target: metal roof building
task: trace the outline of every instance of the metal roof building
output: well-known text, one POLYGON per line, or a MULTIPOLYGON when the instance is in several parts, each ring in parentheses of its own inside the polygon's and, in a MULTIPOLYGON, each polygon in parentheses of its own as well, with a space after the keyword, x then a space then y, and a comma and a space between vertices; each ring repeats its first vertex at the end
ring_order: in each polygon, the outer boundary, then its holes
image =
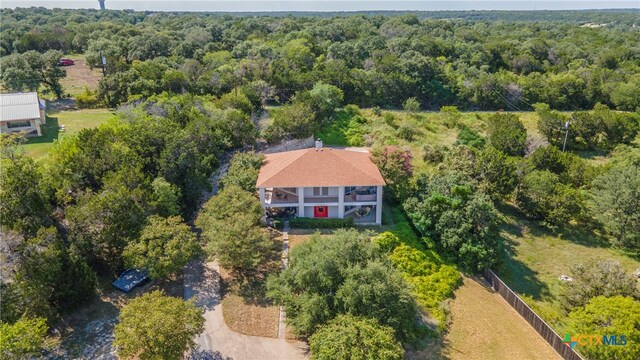
POLYGON ((30 92, 28 93, 12 93, 0 94, 0 133, 24 132, 28 135, 41 135, 40 125, 46 123, 45 112, 46 106, 44 100, 39 99, 37 92, 30 92))

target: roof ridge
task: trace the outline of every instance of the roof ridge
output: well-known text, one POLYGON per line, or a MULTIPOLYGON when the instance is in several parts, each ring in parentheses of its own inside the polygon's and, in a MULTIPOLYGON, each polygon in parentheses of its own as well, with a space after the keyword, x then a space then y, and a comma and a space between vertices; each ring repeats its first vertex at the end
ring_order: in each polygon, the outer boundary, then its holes
MULTIPOLYGON (((339 155, 340 152, 333 153, 344 162, 348 163, 350 165, 360 173, 370 180, 375 181, 370 175, 359 166, 360 164, 350 161, 350 159, 346 159, 339 155)), ((364 153, 353 151, 354 153, 363 154, 369 155, 369 153, 364 153)), ((349 150, 343 149, 343 151, 351 151, 349 150)))
POLYGON ((297 156, 291 161, 286 165, 273 174, 269 177, 263 180, 262 182, 266 182, 276 176, 280 173, 286 169, 290 167, 304 155, 309 151, 305 151, 305 150, 309 150, 312 148, 309 148, 305 149, 294 150, 291 152, 298 152, 301 154, 297 156))

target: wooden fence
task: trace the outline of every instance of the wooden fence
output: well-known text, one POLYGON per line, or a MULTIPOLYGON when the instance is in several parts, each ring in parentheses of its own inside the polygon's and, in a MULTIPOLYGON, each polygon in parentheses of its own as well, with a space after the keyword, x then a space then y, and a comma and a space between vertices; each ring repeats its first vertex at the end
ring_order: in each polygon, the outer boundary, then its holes
POLYGON ((564 360, 584 360, 580 355, 564 343, 562 338, 545 322, 491 270, 486 269, 483 274, 485 278, 496 292, 500 294, 540 335, 564 360))

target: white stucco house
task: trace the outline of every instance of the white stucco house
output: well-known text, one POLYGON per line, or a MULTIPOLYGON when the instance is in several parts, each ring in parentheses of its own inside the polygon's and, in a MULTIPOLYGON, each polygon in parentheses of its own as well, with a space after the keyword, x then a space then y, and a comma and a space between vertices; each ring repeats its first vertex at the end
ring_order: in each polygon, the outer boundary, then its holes
POLYGON ((24 132, 28 136, 42 136, 41 125, 46 124, 46 115, 45 117, 46 104, 44 100, 41 100, 36 92, 31 92, 27 93, 10 93, 0 94, 0 133, 24 132))
POLYGON ((381 225, 383 187, 385 182, 378 168, 372 161, 367 150, 353 150, 322 147, 322 141, 317 141, 314 148, 267 154, 256 183, 262 205, 269 213, 285 213, 292 216, 315 218, 340 218, 353 217, 356 224, 381 225))

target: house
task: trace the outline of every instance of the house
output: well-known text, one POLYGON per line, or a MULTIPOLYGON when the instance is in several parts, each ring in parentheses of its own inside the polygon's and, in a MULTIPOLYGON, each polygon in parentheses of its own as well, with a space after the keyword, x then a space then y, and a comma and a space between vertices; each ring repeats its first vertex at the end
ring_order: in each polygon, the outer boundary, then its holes
POLYGON ((378 168, 372 161, 367 150, 353 150, 322 147, 322 141, 316 141, 316 147, 270 154, 265 155, 265 162, 260 171, 256 185, 259 190, 260 201, 269 214, 286 214, 292 216, 320 218, 340 218, 353 217, 356 224, 381 224, 383 186, 385 182, 378 168))
POLYGON ((27 93, 12 93, 0 94, 0 133, 24 132, 28 136, 42 136, 41 126, 46 123, 45 111, 46 107, 45 101, 40 99, 35 91, 27 93))

